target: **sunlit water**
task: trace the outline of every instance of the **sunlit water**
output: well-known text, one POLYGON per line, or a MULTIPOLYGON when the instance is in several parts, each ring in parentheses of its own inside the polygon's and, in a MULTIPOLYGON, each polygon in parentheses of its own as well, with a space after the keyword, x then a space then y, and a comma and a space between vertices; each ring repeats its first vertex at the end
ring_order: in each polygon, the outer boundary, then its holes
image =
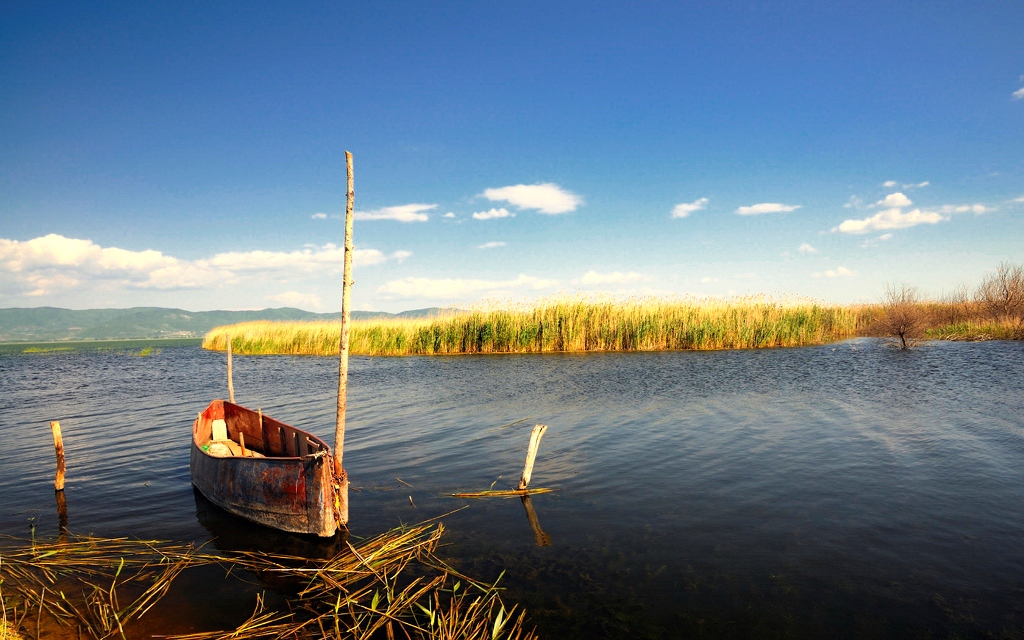
MULTIPOLYGON (((351 531, 359 537, 463 508, 446 519, 446 555, 458 568, 487 581, 504 571, 509 600, 526 606, 543 637, 930 637, 1024 635, 1024 343, 928 343, 907 353, 862 340, 815 348, 748 351, 449 357, 352 358, 345 464, 352 479, 351 531), (533 424, 548 424, 531 484, 556 490, 531 499, 544 535, 532 530, 520 499, 463 500, 446 494, 516 484, 533 424)), ((28 536, 28 518, 35 518, 42 535, 57 531, 49 419, 62 423, 68 460, 67 501, 72 532, 207 541, 226 547, 303 548, 304 540, 273 534, 224 514, 193 495, 188 468, 190 421, 211 399, 226 395, 224 356, 188 345, 141 358, 128 351, 84 351, 0 356, 0 533, 28 536)), ((337 360, 317 357, 235 357, 236 400, 328 439, 333 437, 337 360)), ((178 632, 241 621, 251 610, 255 592, 265 587, 201 573, 183 577, 148 625, 178 632), (185 618, 167 613, 185 606, 195 613, 185 618)))

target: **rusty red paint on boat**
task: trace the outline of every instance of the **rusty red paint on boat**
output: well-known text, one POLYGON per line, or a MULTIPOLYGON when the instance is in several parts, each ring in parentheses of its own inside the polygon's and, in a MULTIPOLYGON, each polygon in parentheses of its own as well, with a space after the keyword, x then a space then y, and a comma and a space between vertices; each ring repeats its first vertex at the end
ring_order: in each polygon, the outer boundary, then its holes
POLYGON ((314 435, 278 421, 242 406, 218 399, 213 401, 194 421, 190 463, 192 483, 210 501, 229 512, 261 524, 289 532, 333 536, 348 520, 347 497, 347 477, 333 478, 333 460, 329 446, 314 435), (239 433, 244 435, 245 450, 258 452, 262 457, 234 455, 225 457, 211 455, 202 448, 212 439, 213 421, 225 420, 228 438, 236 444, 240 441, 239 433))

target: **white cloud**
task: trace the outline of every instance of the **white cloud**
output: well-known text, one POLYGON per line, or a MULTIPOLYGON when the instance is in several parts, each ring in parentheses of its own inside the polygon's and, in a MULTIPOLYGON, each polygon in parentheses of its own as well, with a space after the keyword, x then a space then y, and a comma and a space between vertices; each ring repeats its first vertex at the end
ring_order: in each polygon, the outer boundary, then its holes
POLYGON ((425 212, 437 208, 437 204, 415 204, 410 204, 383 208, 367 212, 363 212, 357 211, 353 213, 356 220, 394 220, 407 223, 414 222, 425 222, 430 218, 425 212))
POLYGON ((1014 99, 1024 99, 1024 87, 1015 91, 1012 95, 1014 99))
POLYGON ((705 197, 694 201, 691 203, 682 203, 675 205, 671 213, 671 218, 683 218, 687 217, 693 212, 704 209, 709 200, 705 197))
POLYGON ((900 208, 909 206, 913 204, 911 200, 901 192, 896 192, 885 197, 884 199, 874 203, 873 207, 900 208))
POLYGON ((497 188, 489 188, 484 191, 482 196, 492 201, 506 201, 521 209, 534 209, 543 214, 557 214, 575 211, 583 202, 582 197, 564 189, 555 183, 542 183, 530 185, 521 184, 497 188))
POLYGON ((887 180, 881 185, 885 188, 890 188, 894 187, 898 185, 898 182, 894 180, 887 180))
POLYGON ((798 249, 799 253, 809 254, 813 254, 818 253, 818 250, 808 243, 805 242, 800 245, 798 249))
POLYGON ((857 272, 844 267, 839 267, 834 270, 827 270, 823 273, 819 272, 811 273, 812 277, 817 278, 825 277, 825 278, 848 277, 853 277, 857 275, 857 272))
POLYGON ((447 212, 441 217, 448 218, 454 218, 456 217, 454 213, 452 212, 447 212))
POLYGON ((319 309, 323 308, 320 297, 316 294, 306 294, 293 291, 289 291, 275 295, 266 296, 266 300, 271 300, 292 307, 319 309))
POLYGON ((515 214, 504 208, 493 209, 493 208, 488 211, 476 212, 472 214, 473 218, 478 220, 501 219, 499 218, 515 217, 515 214))
POLYGON ((793 211, 801 207, 801 205, 789 205, 778 203, 761 203, 753 205, 737 207, 735 213, 739 215, 756 215, 772 213, 789 212, 793 211))
POLYGON ((311 219, 318 220, 322 220, 328 218, 327 214, 322 212, 318 212, 311 215, 311 219))
POLYGON ((617 271, 609 273, 601 273, 591 270, 584 274, 581 280, 582 285, 620 284, 634 282, 643 279, 643 275, 635 272, 622 273, 617 271))
POLYGON ((700 279, 700 283, 706 284, 711 283, 718 282, 719 279, 716 277, 711 277, 707 276, 700 279))
POLYGON ((930 181, 922 181, 924 182, 905 184, 901 186, 905 189, 911 189, 922 188, 926 187, 930 185, 930 181))
POLYGON ((476 247, 480 249, 485 249, 496 248, 506 246, 506 243, 501 241, 494 241, 490 242, 487 242, 476 247))
POLYGON ((886 241, 891 239, 893 237, 893 233, 887 233, 878 237, 878 240, 882 241, 886 241))
MULTIPOLYGON (((226 252, 198 260, 183 260, 152 250, 134 251, 113 247, 102 247, 89 240, 67 238, 56 233, 26 241, 0 239, 0 291, 25 295, 40 296, 74 287, 112 286, 129 289, 192 289, 235 283, 246 279, 257 281, 272 277, 279 281, 322 273, 337 273, 343 268, 344 250, 332 244, 289 252, 262 251, 226 252)), ((377 264, 390 260, 401 260, 412 254, 406 251, 398 251, 388 255, 376 249, 356 249, 352 258, 357 267, 377 264)))
POLYGON ((883 230, 907 228, 922 224, 935 224, 946 219, 943 215, 932 211, 924 211, 917 209, 904 213, 898 207, 881 211, 873 216, 860 220, 848 219, 832 230, 852 234, 861 234, 876 230, 883 230))
POLYGON ((859 209, 863 207, 863 200, 855 195, 851 195, 849 199, 843 206, 845 208, 852 208, 859 209))
POLYGON ((479 296, 498 295, 518 290, 528 290, 533 291, 552 288, 558 285, 558 281, 539 278, 520 274, 516 279, 504 281, 494 281, 471 279, 450 279, 409 278, 389 282, 379 288, 378 292, 383 295, 396 298, 422 298, 444 300, 464 299, 468 296, 479 296))
POLYGON ((1024 203, 1024 196, 1022 196, 1017 198, 1016 198, 1012 201, 1015 202, 1020 203, 1024 203))

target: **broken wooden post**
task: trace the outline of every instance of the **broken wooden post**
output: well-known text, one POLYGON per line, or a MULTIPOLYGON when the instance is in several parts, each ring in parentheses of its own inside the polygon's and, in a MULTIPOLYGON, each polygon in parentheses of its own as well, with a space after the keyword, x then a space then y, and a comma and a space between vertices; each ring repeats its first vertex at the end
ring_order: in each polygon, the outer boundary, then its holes
POLYGON ((55 480, 54 485, 56 491, 63 491, 65 483, 65 457, 60 424, 59 421, 51 421, 50 425, 53 437, 55 449, 57 465, 55 480))
POLYGON ((339 346, 339 376, 335 435, 334 444, 334 475, 336 479, 336 507, 339 524, 344 525, 348 523, 348 480, 343 468, 344 440, 346 420, 348 363, 349 347, 349 330, 351 310, 352 263, 353 258, 354 179, 352 154, 346 150, 345 155, 346 161, 347 181, 342 298, 342 313, 339 346))
POLYGON ((537 424, 533 429, 531 436, 523 473, 517 489, 521 491, 526 489, 530 481, 535 459, 538 451, 541 439, 548 427, 546 426, 537 424))
POLYGON ((229 397, 229 402, 234 403, 235 402, 232 372, 232 347, 231 334, 226 334, 227 348, 227 377, 229 397))

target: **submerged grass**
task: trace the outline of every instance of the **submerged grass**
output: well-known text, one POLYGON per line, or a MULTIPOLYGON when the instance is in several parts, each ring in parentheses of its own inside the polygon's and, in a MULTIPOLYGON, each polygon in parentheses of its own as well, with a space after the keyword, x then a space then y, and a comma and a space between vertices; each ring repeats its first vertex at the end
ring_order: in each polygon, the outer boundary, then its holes
MULTIPOLYGON (((362 355, 423 355, 450 354, 613 351, 699 350, 801 346, 825 343, 857 335, 859 315, 854 308, 807 303, 789 303, 750 298, 723 301, 664 298, 609 299, 580 297, 547 299, 533 304, 487 307, 421 319, 393 319, 354 321, 351 328, 350 353, 362 355)), ((226 335, 231 335, 233 352, 244 354, 284 354, 327 355, 339 353, 340 325, 336 322, 250 322, 214 328, 203 340, 204 349, 226 350, 226 335)))
POLYGON ((300 585, 297 594, 286 599, 286 610, 269 610, 261 597, 257 597, 253 614, 235 628, 164 637, 178 640, 265 639, 366 639, 379 637, 430 640, 534 640, 534 632, 525 630, 525 613, 502 603, 497 586, 479 582, 458 573, 435 555, 444 526, 424 524, 396 529, 346 548, 326 562, 290 556, 255 552, 210 553, 184 545, 155 541, 74 537, 44 543, 12 540, 0 547, 0 601, 6 633, 38 638, 42 634, 99 639, 131 637, 132 623, 142 617, 168 592, 175 577, 190 567, 213 564, 244 570, 256 576, 290 580, 300 585))

